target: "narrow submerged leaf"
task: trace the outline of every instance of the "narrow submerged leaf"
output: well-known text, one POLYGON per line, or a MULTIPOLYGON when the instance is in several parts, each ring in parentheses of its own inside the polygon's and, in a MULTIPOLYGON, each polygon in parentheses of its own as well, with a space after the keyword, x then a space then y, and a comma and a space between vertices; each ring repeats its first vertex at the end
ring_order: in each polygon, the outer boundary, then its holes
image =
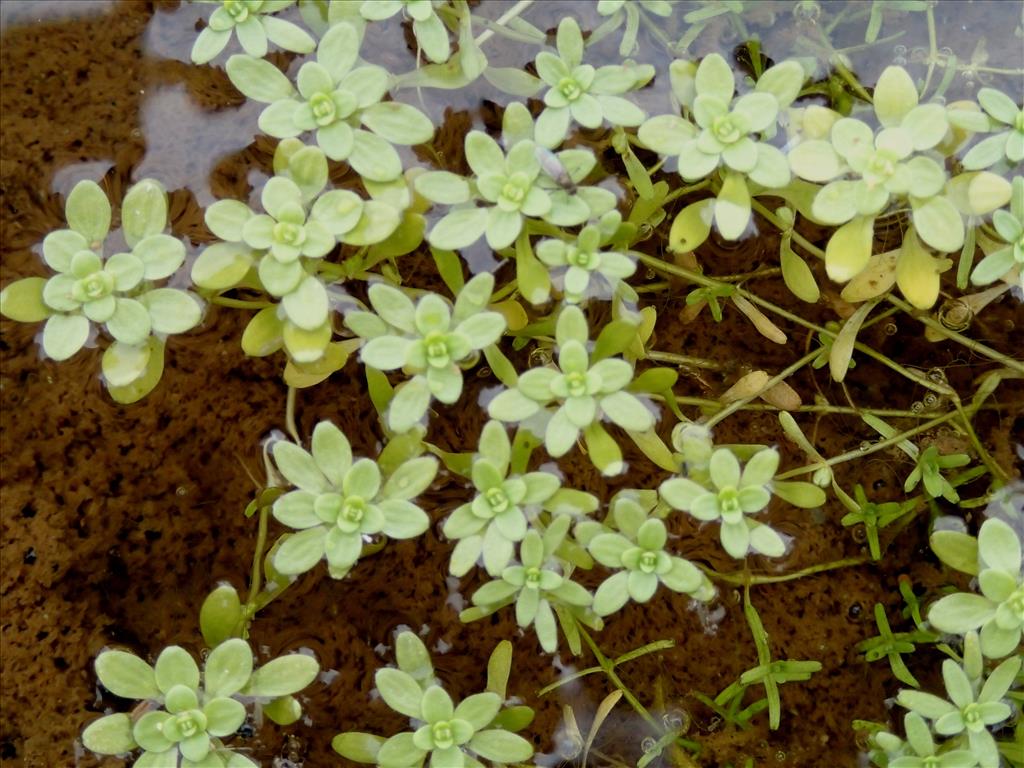
POLYGON ((751 321, 760 334, 769 340, 777 344, 783 345, 787 343, 787 336, 780 328, 746 298, 735 294, 732 298, 733 304, 751 321))
POLYGON ((679 472, 679 465, 674 455, 654 429, 652 428, 642 432, 634 431, 628 431, 630 437, 643 454, 659 467, 670 472, 679 472))
POLYGON ((551 286, 549 270, 537 259, 525 228, 516 240, 515 245, 516 275, 519 289, 524 298, 532 304, 541 304, 549 298, 551 286))
POLYGON ((329 343, 324 350, 324 354, 319 360, 309 363, 301 363, 291 360, 287 362, 283 376, 286 384, 296 388, 306 388, 320 383, 344 367, 351 354, 357 350, 361 343, 361 339, 348 339, 340 342, 329 343))
POLYGON ((843 300, 852 303, 858 303, 881 296, 889 291, 896 282, 896 267, 899 256, 899 250, 894 250, 872 256, 869 260, 866 267, 851 279, 843 289, 840 295, 843 300))
POLYGON ((616 690, 603 699, 596 710, 593 721, 584 744, 581 765, 587 765, 587 758, 601 727, 621 698, 623 694, 622 690, 616 690))
MULTIPOLYGON (((912 226, 905 234, 896 266, 896 282, 902 293, 913 306, 919 309, 927 309, 934 305, 938 298, 940 286, 940 274, 952 264, 946 259, 938 259, 931 255, 918 239, 912 226)), ((955 217, 959 220, 959 215, 954 212, 955 217)))
POLYGON ((829 360, 830 372, 834 381, 842 383, 849 368, 857 335, 868 315, 877 303, 877 299, 861 305, 844 323, 839 333, 834 340, 830 351, 829 360))
POLYGON ((335 736, 331 743, 334 750, 343 757, 358 763, 375 764, 379 750, 385 741, 383 737, 371 734, 358 732, 345 732, 335 736))
POLYGON ((512 644, 507 640, 502 640, 494 649, 489 658, 487 666, 487 691, 495 693, 504 700, 506 696, 506 690, 512 663, 512 644))
POLYGON ((791 245, 791 236, 787 234, 782 237, 780 245, 780 263, 784 282, 794 296, 807 303, 816 303, 820 297, 820 291, 813 274, 805 260, 794 251, 791 245))
POLYGON ((742 377, 722 394, 718 398, 721 403, 726 404, 736 401, 754 397, 763 390, 769 379, 768 373, 762 370, 750 372, 742 377))

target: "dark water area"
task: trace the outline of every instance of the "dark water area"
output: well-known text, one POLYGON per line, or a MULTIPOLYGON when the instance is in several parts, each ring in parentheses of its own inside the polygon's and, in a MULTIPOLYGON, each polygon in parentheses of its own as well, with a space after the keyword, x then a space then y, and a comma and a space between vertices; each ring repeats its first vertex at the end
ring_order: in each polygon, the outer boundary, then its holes
MULTIPOLYGON (((167 369, 157 390, 133 406, 112 403, 99 378, 99 349, 88 349, 61 365, 39 357, 40 325, 0 322, 2 463, 0 586, 3 677, 0 759, 11 767, 120 766, 84 752, 77 737, 103 711, 130 706, 100 690, 91 665, 101 648, 117 645, 151 658, 168 644, 201 649, 197 618, 202 598, 221 580, 245 592, 257 522, 242 515, 262 472, 260 441, 285 425, 283 358, 246 359, 238 344, 249 313, 210 305, 201 327, 169 343, 167 369)), ((155 176, 170 190, 172 232, 187 240, 191 259, 213 238, 203 223, 203 208, 219 198, 252 199, 271 171, 274 140, 255 134, 259 106, 237 94, 219 65, 195 67, 187 59, 204 7, 174 2, 6 2, 1 8, 0 284, 46 272, 37 248, 46 233, 63 226, 63 197, 80 178, 98 178, 116 205, 133 181, 155 176)), ((876 633, 871 607, 882 602, 896 632, 913 628, 900 614, 899 578, 911 578, 918 594, 933 595, 948 579, 927 546, 928 510, 896 534, 884 532, 885 560, 751 589, 776 659, 817 659, 823 668, 806 682, 782 685, 783 725, 773 732, 762 714, 747 731, 726 727, 692 693, 714 695, 757 662, 739 591, 723 586, 716 602, 695 610, 689 598, 663 589, 646 605, 629 604, 594 639, 609 657, 664 638, 676 646, 623 665, 618 674, 653 712, 686 713, 702 766, 856 766, 864 763, 851 720, 894 721, 885 703, 901 687, 885 662, 866 664, 853 646, 876 633)), ((509 609, 467 626, 457 612, 482 579, 446 576, 451 544, 440 535, 441 522, 467 495, 462 479, 442 472, 422 501, 435 523, 421 539, 390 543, 338 582, 318 566, 261 614, 251 630, 258 661, 300 648, 312 649, 326 672, 301 695, 306 718, 287 729, 268 724, 231 740, 263 765, 317 767, 344 764, 329 745, 342 729, 395 734, 405 723, 372 694, 375 669, 393 662, 393 632, 404 625, 422 633, 441 677, 455 698, 483 689, 486 657, 498 641, 511 638, 516 649, 509 692, 538 710, 528 734, 541 754, 554 752, 564 705, 571 704, 584 731, 611 683, 595 674, 539 699, 536 691, 594 659, 543 655, 532 633, 521 634, 509 609)), ((719 361, 721 370, 682 370, 676 395, 715 398, 750 370, 780 371, 818 343, 812 332, 780 320, 789 344, 769 343, 735 310, 715 324, 706 310, 691 321, 685 312, 688 287, 671 282, 640 295, 659 311, 653 349, 719 361)), ((785 559, 747 558, 754 573, 780 574, 868 553, 860 530, 839 524, 845 511, 832 494, 823 510, 808 512, 775 501, 763 520, 793 540, 785 559)), ((943 2, 935 9, 940 42, 968 62, 984 39, 990 68, 1022 68, 1021 3, 943 2)), ((345 430, 357 454, 374 456, 384 439, 356 357, 327 381, 298 393, 296 413, 301 436, 327 418, 345 430)), ((951 341, 929 343, 916 320, 902 313, 865 331, 861 340, 909 368, 943 370, 950 385, 967 397, 992 364, 951 341)), ((788 380, 804 401, 909 410, 926 390, 860 356, 843 387, 809 366, 788 380)), ((457 167, 463 137, 472 127, 500 128, 495 91, 482 79, 462 91, 401 91, 397 97, 422 106, 440 128, 433 148, 457 167)), ((974 422, 982 443, 1000 465, 1021 475, 1016 445, 1024 435, 1024 386, 1011 380, 974 422)), ((436 411, 427 439, 447 451, 469 450, 486 420, 478 399, 498 382, 480 369, 467 374, 462 402, 436 411)), ((667 475, 623 440, 629 472, 607 480, 578 452, 558 462, 567 487, 586 489, 607 501, 620 488, 655 488, 667 475)), ((929 41, 923 13, 887 18, 882 37, 906 29, 899 40, 847 53, 863 83, 871 84, 883 68, 929 41)), ((839 485, 872 488, 880 501, 900 498, 911 460, 894 448, 837 467, 839 485)), ((716 427, 715 443, 763 443, 781 448, 784 469, 802 466, 805 457, 782 434, 775 411, 743 410, 716 427)), ((763 236, 738 245, 710 239, 696 254, 716 274, 742 274, 777 262, 778 236, 762 221, 763 236)), ((824 456, 837 455, 878 437, 857 415, 803 413, 797 419, 824 456)), ((677 514, 668 518, 676 554, 728 573, 739 566, 720 549, 717 527, 677 514)), ((789 3, 761 3, 752 29, 773 61, 792 55, 798 37, 814 38, 789 3)), ((1006 293, 965 333, 1005 354, 1020 356, 1024 317, 1018 300, 1006 293)), ((813 264, 823 296, 817 305, 799 303, 775 273, 750 284, 760 295, 819 325, 849 313, 819 264, 813 264)), ((634 765, 648 728, 623 702, 613 712, 593 745, 602 753, 634 765)), ((399 73, 413 67, 395 18, 369 31, 362 55, 399 73)), ((668 111, 667 57, 641 30, 639 59, 654 63, 660 74, 637 100, 651 114, 668 111)), ((600 22, 589 3, 539 2, 527 14, 534 26, 552 31, 567 12, 591 30, 600 22)), ((987 82, 1019 95, 1021 79, 983 71, 957 73, 946 99, 967 98, 987 82)), ((417 288, 442 286, 427 249, 398 260, 402 272, 417 288)), ((484 48, 496 66, 524 66, 536 49, 493 38, 484 48)), ((622 168, 603 131, 578 133, 572 141, 595 149, 608 174, 622 168)), ((690 48, 694 57, 742 42, 727 26, 706 31, 690 48)), ((639 249, 662 256, 672 215, 693 200, 682 198, 639 249)), ((911 671, 933 685, 939 653, 925 649, 910 658, 911 671)), ((835 44, 856 45, 865 20, 835 30, 835 44)), ((514 271, 472 251, 467 261, 498 266, 498 284, 514 271)), ((335 185, 355 183, 344 164, 331 164, 335 185)), ((511 4, 484 2, 477 12, 494 19, 511 4)), ((273 52, 271 62, 297 69, 299 57, 273 52)), ((665 282, 640 266, 634 286, 665 282)), ((923 436, 927 441, 960 439, 941 428, 923 436)), ((844 6, 822 2, 820 24, 844 6)), ((607 319, 607 306, 596 304, 591 319, 607 319)), ((826 235, 809 229, 804 235, 821 246, 826 235)), ((616 62, 618 37, 603 42, 616 62)), ((655 176, 679 185, 676 173, 655 176)), ((981 483, 961 495, 981 495, 981 483)))

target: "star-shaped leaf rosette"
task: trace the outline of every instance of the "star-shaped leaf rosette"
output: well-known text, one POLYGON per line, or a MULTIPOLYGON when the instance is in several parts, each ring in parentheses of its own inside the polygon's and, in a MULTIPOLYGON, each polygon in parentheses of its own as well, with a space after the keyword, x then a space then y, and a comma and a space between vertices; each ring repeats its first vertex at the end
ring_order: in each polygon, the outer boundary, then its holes
POLYGON ((283 73, 267 61, 243 55, 231 56, 225 68, 234 86, 250 99, 268 104, 259 117, 259 129, 276 138, 295 137, 315 130, 316 141, 330 159, 347 162, 364 180, 384 182, 398 178, 402 172, 401 160, 393 145, 414 145, 429 141, 435 131, 430 119, 415 107, 399 102, 382 100, 388 91, 390 76, 386 70, 376 65, 356 66, 361 41, 359 32, 350 23, 342 22, 332 27, 320 40, 315 61, 306 61, 299 70, 295 87, 283 73))
POLYGON ((650 429, 656 423, 653 413, 638 397, 627 390, 633 379, 633 366, 625 360, 615 357, 603 357, 596 347, 593 359, 588 350, 589 329, 585 316, 578 306, 566 306, 558 315, 556 329, 557 364, 528 370, 519 377, 515 388, 506 390, 493 399, 487 408, 490 417, 505 422, 528 422, 528 428, 544 436, 545 447, 551 456, 557 458, 566 455, 582 435, 586 443, 588 456, 597 468, 607 475, 619 474, 624 468, 621 449, 601 423, 605 417, 626 431, 640 433, 650 429))
POLYGON ((119 403, 134 403, 155 388, 163 373, 165 336, 186 332, 200 323, 203 306, 193 294, 176 288, 158 287, 154 284, 172 277, 185 261, 185 247, 180 240, 164 232, 168 225, 166 191, 158 181, 147 179, 135 184, 125 195, 121 208, 121 232, 130 250, 104 257, 103 248, 110 232, 112 212, 107 196, 95 181, 78 182, 66 199, 65 214, 69 228, 51 232, 42 243, 42 258, 56 274, 49 278, 28 277, 6 286, 0 295, 0 314, 21 322, 46 321, 42 336, 42 349, 52 360, 65 361, 79 352, 94 334, 94 326, 101 326, 113 340, 104 353, 101 366, 109 393, 119 403))
POLYGON ((498 578, 485 584, 475 591, 472 597, 473 606, 460 614, 461 620, 467 622, 478 620, 514 603, 516 622, 524 630, 532 625, 543 650, 547 653, 554 653, 558 647, 556 612, 564 623, 578 621, 600 628, 601 622, 588 608, 594 598, 584 587, 571 580, 572 566, 556 555, 567 536, 573 518, 567 515, 559 515, 554 518, 543 534, 534 529, 527 532, 520 543, 520 564, 505 567, 498 578))
POLYGON ((353 311, 346 314, 346 324, 365 341, 360 353, 363 363, 380 371, 387 371, 401 368, 412 376, 397 388, 387 410, 387 426, 395 432, 406 432, 424 417, 433 398, 450 405, 458 401, 463 389, 462 365, 476 361, 479 351, 499 340, 507 327, 503 314, 487 310, 494 284, 493 275, 485 273, 473 278, 464 285, 457 295, 453 306, 439 294, 427 293, 415 302, 399 289, 381 282, 373 284, 368 291, 369 301, 376 313, 353 311))
POLYGON ((828 277, 838 282, 847 282, 869 266, 875 221, 895 202, 909 202, 915 234, 906 236, 896 271, 896 282, 913 305, 926 309, 938 298, 939 275, 950 263, 937 260, 921 247, 907 247, 918 240, 940 252, 958 251, 964 243, 965 231, 962 217, 945 193, 948 177, 936 147, 946 136, 949 125, 946 108, 938 103, 920 104, 916 87, 905 69, 891 65, 880 76, 874 92, 873 110, 880 127, 877 131, 863 121, 852 117, 839 119, 832 125, 828 139, 812 139, 799 143, 788 156, 793 172, 807 181, 825 184, 814 197, 811 212, 820 223, 839 226, 829 239, 825 260, 828 277))
POLYGON ((267 181, 259 195, 263 212, 255 211, 239 200, 221 200, 207 208, 205 224, 220 241, 205 248, 192 266, 191 279, 199 288, 218 294, 238 288, 261 288, 280 302, 257 312, 242 339, 243 349, 251 356, 266 356, 284 347, 293 361, 310 364, 322 358, 332 336, 328 287, 338 271, 322 260, 339 244, 363 246, 383 241, 398 227, 402 213, 391 204, 378 200, 365 200, 350 190, 325 190, 328 178, 327 161, 322 151, 292 139, 281 141, 274 158, 276 174, 267 181))
MULTIPOLYGON (((500 576, 513 557, 515 545, 523 539, 530 525, 541 511, 572 515, 586 514, 597 508, 597 499, 589 494, 562 488, 560 478, 555 474, 543 471, 517 472, 512 470, 512 447, 505 426, 497 421, 488 421, 482 430, 477 452, 472 461, 471 478, 476 494, 471 501, 456 508, 445 522, 443 529, 445 536, 457 542, 450 559, 449 572, 456 576, 464 576, 482 556, 484 567, 492 577, 500 576)), ((525 460, 517 457, 519 463, 525 464, 525 460)))
POLYGON ((202 673, 192 656, 178 645, 165 648, 152 666, 132 653, 106 649, 96 658, 96 675, 105 689, 122 698, 140 700, 146 704, 141 715, 111 714, 87 726, 81 738, 86 748, 101 754, 123 754, 139 749, 144 751, 133 764, 135 768, 257 768, 257 763, 224 743, 246 721, 247 707, 257 703, 270 718, 287 725, 298 719, 302 710, 292 696, 310 684, 320 671, 315 658, 298 653, 279 657, 254 670, 253 654, 247 642, 234 637, 219 644, 207 656, 202 673))
POLYGON ((715 590, 709 579, 692 563, 667 551, 668 533, 664 521, 651 515, 657 503, 651 492, 623 491, 616 495, 610 506, 610 514, 604 524, 592 521, 581 522, 576 528, 576 537, 600 564, 617 571, 599 585, 594 597, 593 609, 600 616, 607 616, 619 610, 629 601, 645 603, 651 599, 661 584, 676 592, 688 594, 696 600, 707 602, 715 596, 715 590))
POLYGON ((497 646, 487 662, 488 684, 486 691, 468 696, 457 704, 433 676, 432 666, 423 646, 411 632, 403 631, 395 641, 398 668, 379 669, 374 677, 380 697, 394 711, 409 718, 410 729, 387 738, 368 733, 346 732, 335 737, 331 745, 340 754, 350 760, 383 768, 421 768, 427 760, 435 768, 472 768, 525 764, 534 754, 530 742, 513 732, 527 726, 533 719, 533 710, 523 706, 505 707, 506 687, 510 671, 512 654, 511 644, 505 640, 497 646), (408 663, 409 648, 416 648, 418 660, 416 671, 408 663), (403 646, 406 650, 406 661, 402 657, 403 646))
MULTIPOLYGON (((533 218, 562 227, 579 225, 614 208, 615 196, 607 190, 594 187, 579 187, 570 191, 559 187, 542 166, 537 143, 519 133, 506 154, 495 140, 481 131, 470 131, 465 140, 465 158, 476 177, 470 179, 445 171, 430 171, 417 176, 414 183, 417 192, 434 203, 454 206, 436 223, 428 234, 429 243, 437 248, 452 250, 467 248, 484 236, 491 249, 500 250, 511 245, 533 218)), ((557 155, 570 187, 581 182, 596 165, 593 153, 581 150, 568 150, 557 155)))
POLYGON ((310 35, 295 24, 271 15, 293 5, 296 0, 198 0, 198 2, 219 5, 210 16, 207 25, 197 37, 191 51, 191 59, 194 64, 205 64, 220 54, 229 43, 234 32, 245 53, 260 59, 268 53, 268 42, 295 53, 306 54, 314 50, 316 42, 310 35))
POLYGON ((377 462, 367 458, 354 459, 349 441, 337 427, 325 420, 314 428, 310 452, 293 443, 282 441, 274 444, 272 451, 278 470, 296 489, 283 495, 274 502, 272 513, 279 522, 298 530, 280 543, 274 555, 273 566, 284 575, 296 575, 308 571, 326 557, 331 578, 343 579, 358 560, 367 541, 381 534, 393 539, 408 539, 422 534, 429 525, 428 515, 411 501, 429 486, 437 472, 437 460, 432 457, 415 456, 402 461, 386 479, 377 462))
POLYGON ((737 240, 747 228, 751 214, 751 191, 748 181, 763 188, 780 188, 789 183, 791 176, 786 156, 766 140, 775 135, 779 113, 787 108, 797 96, 806 76, 796 61, 785 61, 766 70, 759 79, 754 90, 736 97, 736 79, 728 63, 718 54, 710 54, 696 67, 685 61, 674 62, 671 69, 673 90, 676 99, 692 118, 693 122, 677 115, 659 115, 646 120, 637 133, 644 146, 660 154, 678 159, 678 172, 686 181, 699 181, 720 169, 720 184, 714 209, 714 220, 724 238, 737 240))
POLYGON ((768 505, 772 496, 770 484, 778 467, 780 457, 776 450, 767 448, 757 451, 743 468, 733 452, 727 448, 718 448, 710 455, 707 480, 703 484, 684 477, 671 478, 662 483, 659 492, 664 501, 674 508, 687 512, 699 520, 710 522, 721 521, 721 542, 727 553, 737 559, 745 557, 749 549, 776 558, 785 553, 786 546, 782 538, 771 528, 748 517, 764 510, 768 505))

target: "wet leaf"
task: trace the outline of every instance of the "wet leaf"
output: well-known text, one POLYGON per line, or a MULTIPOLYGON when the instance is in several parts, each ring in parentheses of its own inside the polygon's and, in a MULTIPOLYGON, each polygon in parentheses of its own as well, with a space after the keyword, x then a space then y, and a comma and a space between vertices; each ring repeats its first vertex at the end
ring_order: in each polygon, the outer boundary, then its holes
POLYGON ((668 249, 673 252, 678 253, 692 252, 706 240, 710 233, 712 218, 714 214, 715 199, 709 198, 689 205, 682 210, 674 220, 669 235, 668 249))
POLYGON ((820 297, 820 290, 816 282, 812 271, 803 258, 796 253, 791 246, 791 238, 787 235, 783 235, 780 246, 780 263, 785 284, 798 299, 810 303, 816 303, 820 297))
POLYGON ((839 333, 833 342, 829 358, 830 373, 834 381, 842 383, 849 368, 857 335, 861 326, 871 311, 875 306, 878 300, 874 300, 860 306, 844 323, 839 333))

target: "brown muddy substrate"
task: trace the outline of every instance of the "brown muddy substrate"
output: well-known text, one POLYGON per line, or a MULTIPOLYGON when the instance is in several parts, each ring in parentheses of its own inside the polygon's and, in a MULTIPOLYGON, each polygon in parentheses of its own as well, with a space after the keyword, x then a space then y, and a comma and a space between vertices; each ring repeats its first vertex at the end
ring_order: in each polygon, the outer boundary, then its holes
MULTIPOLYGON (((258 441, 283 424, 285 388, 279 377, 281 359, 247 360, 238 346, 246 314, 212 307, 201 328, 168 344, 168 370, 156 391, 138 405, 112 404, 99 382, 99 350, 87 350, 62 365, 39 360, 36 325, 0 324, 3 486, 0 593, 2 597, 3 711, 0 756, 10 766, 118 766, 83 754, 76 736, 100 712, 130 706, 98 691, 91 662, 103 647, 115 644, 151 656, 170 643, 198 650, 197 611, 203 596, 221 579, 244 591, 256 526, 241 514, 254 489, 245 471, 260 472, 258 441)), ((244 197, 268 170, 273 143, 252 140, 256 111, 236 94, 219 69, 192 67, 162 56, 188 57, 194 12, 169 4, 125 2, 80 18, 27 23, 26 6, 14 7, 2 36, 2 283, 45 271, 33 248, 48 231, 63 226, 61 196, 81 177, 99 178, 116 202, 133 179, 155 174, 172 190, 173 231, 197 245, 208 240, 200 209, 217 197, 244 197)), ((610 657, 665 637, 678 646, 620 668, 624 681, 651 707, 659 690, 668 708, 689 712, 703 767, 753 758, 758 766, 854 766, 858 752, 851 719, 887 720, 886 700, 899 687, 885 663, 864 664, 852 646, 875 633, 871 606, 883 602, 896 631, 910 628, 899 616, 898 576, 910 576, 920 593, 945 581, 926 545, 926 512, 889 544, 885 564, 846 569, 752 590, 776 658, 817 659, 824 668, 807 683, 784 685, 782 728, 770 733, 763 714, 747 732, 724 728, 689 693, 715 694, 757 662, 738 592, 724 587, 717 602, 699 614, 683 598, 663 590, 645 607, 632 606, 610 620, 597 642, 610 657)), ((442 474, 424 504, 438 524, 418 541, 391 544, 338 583, 318 567, 260 616, 252 631, 261 659, 302 647, 314 650, 328 674, 303 695, 308 720, 288 729, 265 727, 247 738, 262 764, 321 766, 340 764, 328 744, 339 729, 394 733, 402 721, 371 695, 375 668, 394 661, 387 647, 397 626, 424 628, 440 675, 456 697, 484 687, 483 661, 496 642, 510 637, 517 648, 510 691, 539 710, 531 732, 540 751, 551 751, 562 704, 572 704, 585 731, 596 703, 612 689, 597 675, 538 701, 535 691, 558 678, 557 664, 541 653, 532 634, 520 637, 509 611, 467 627, 459 622, 445 575, 450 545, 436 534, 445 515, 466 497, 460 482, 442 474)), ((766 342, 731 308, 716 326, 706 312, 687 326, 679 320, 687 287, 658 291, 656 349, 724 361, 725 371, 681 376, 678 394, 715 397, 748 369, 779 370, 798 358, 810 342, 802 329, 782 323, 791 340, 785 348, 766 342)), ((750 559, 754 572, 781 572, 866 553, 860 532, 839 526, 843 510, 833 500, 813 513, 774 504, 766 518, 794 541, 784 562, 750 559)), ((374 455, 382 438, 356 361, 322 385, 298 395, 299 425, 304 436, 323 418, 336 421, 363 455, 374 455)), ((908 366, 944 368, 951 384, 965 396, 988 365, 952 343, 927 344, 916 321, 896 316, 893 336, 880 323, 864 339, 908 366)), ((496 382, 469 374, 464 401, 432 418, 430 439, 449 451, 473 446, 484 419, 476 399, 496 382)), ((908 409, 924 392, 863 359, 846 382, 852 403, 908 409)), ((1003 410, 983 412, 977 422, 984 444, 1005 467, 1015 467, 1010 434, 1024 435, 1021 390, 1004 385, 996 396, 1003 410)), ((606 481, 576 453, 561 463, 568 484, 608 497, 620 487, 654 487, 664 476, 633 450, 629 475, 606 481)), ((845 489, 859 482, 884 498, 897 497, 910 463, 895 450, 838 468, 845 489)), ((717 429, 716 441, 779 443, 789 468, 804 461, 783 438, 772 412, 734 415, 717 429)), ((799 420, 825 455, 839 454, 875 437, 856 417, 804 417, 799 420)), ((698 254, 714 274, 746 272, 775 262, 776 243, 767 238, 727 250, 709 242, 698 254)), ((680 554, 727 572, 737 567, 717 545, 717 532, 680 515, 670 519, 680 554)), ((600 751, 635 761, 645 725, 620 703, 595 742, 600 751)), ((1020 336, 1021 316, 1013 301, 1004 298, 970 332, 1005 353, 1020 336)), ((758 293, 820 323, 836 317, 837 292, 830 285, 818 306, 797 305, 775 278, 755 284, 758 293)), ((808 403, 819 392, 831 402, 845 404, 847 395, 822 372, 804 369, 790 381, 808 403)), ((417 284, 436 283, 429 256, 400 259, 401 271, 417 284)), ((467 114, 454 114, 444 140, 457 142, 471 123, 467 114)), ((913 672, 927 676, 935 657, 924 651, 910 660, 913 672)), ((450 95, 424 95, 435 117, 450 95)), ((540 3, 535 24, 557 21, 557 15, 540 3)), ((659 254, 664 231, 641 246, 659 254)), ((560 663, 583 668, 594 661, 561 657, 560 663)), ((480 581, 471 577, 457 588, 467 596, 480 581)), ((868 78, 888 62, 867 61, 868 78)), ((983 493, 979 483, 963 495, 983 493)))

